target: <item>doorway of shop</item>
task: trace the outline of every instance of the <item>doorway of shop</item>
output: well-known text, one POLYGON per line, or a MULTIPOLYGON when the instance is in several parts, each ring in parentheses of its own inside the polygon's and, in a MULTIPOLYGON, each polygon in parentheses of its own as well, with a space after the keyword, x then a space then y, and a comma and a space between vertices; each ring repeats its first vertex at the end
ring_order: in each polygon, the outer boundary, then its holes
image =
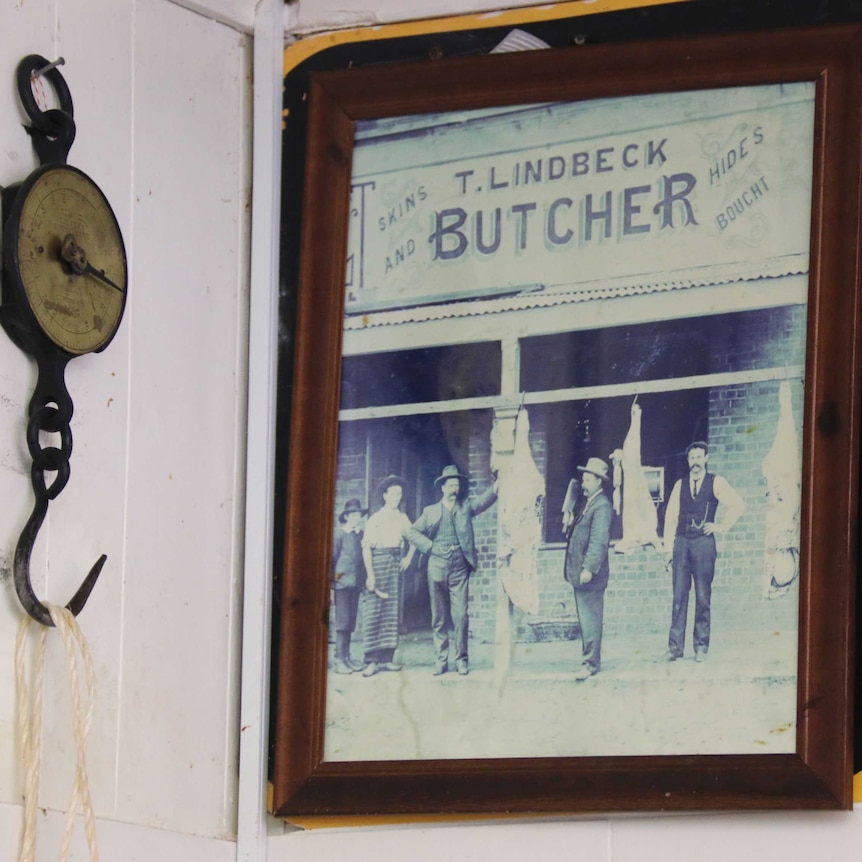
MULTIPOLYGON (((413 522, 425 507, 437 501, 440 495, 435 483, 445 465, 454 464, 465 474, 469 474, 470 441, 476 431, 477 411, 451 411, 363 420, 369 487, 372 491, 383 478, 391 474, 402 476, 405 481, 402 509, 413 522)), ((402 634, 430 631, 430 605, 425 557, 417 553, 403 576, 400 607, 400 626, 402 634)), ((372 500, 372 511, 380 504, 372 500)))

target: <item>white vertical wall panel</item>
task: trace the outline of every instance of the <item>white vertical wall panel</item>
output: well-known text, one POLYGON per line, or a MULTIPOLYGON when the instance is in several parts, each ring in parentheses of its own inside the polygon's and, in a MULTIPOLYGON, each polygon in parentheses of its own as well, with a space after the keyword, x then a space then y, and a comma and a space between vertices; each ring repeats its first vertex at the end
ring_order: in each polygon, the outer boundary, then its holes
MULTIPOLYGON (((102 578, 80 619, 93 655, 97 676, 97 708, 87 764, 98 816, 197 835, 230 836, 235 831, 241 538, 246 374, 251 48, 244 35, 164 0, 29 0, 0 4, 0 185, 23 179, 36 165, 14 84, 15 64, 27 52, 66 57, 63 73, 72 90, 79 133, 68 160, 91 175, 109 196, 126 238, 131 280, 126 316, 117 337, 103 354, 75 359, 66 378, 74 400, 72 476, 38 539, 32 565, 35 590, 47 600, 65 602, 100 552, 109 556, 102 578)), ((35 379, 35 365, 0 334, 0 652, 0 802, 18 803, 21 790, 14 735, 13 648, 19 613, 9 574, 12 550, 32 506, 24 435, 26 408, 35 379)), ((59 643, 52 643, 47 669, 41 805, 48 810, 68 805, 73 766, 67 675, 59 643)))
POLYGON ((239 41, 238 98, 241 110, 237 127, 238 205, 237 216, 234 220, 236 233, 236 281, 238 288, 236 311, 236 367, 234 373, 236 380, 235 424, 232 435, 234 454, 234 473, 232 539, 232 554, 229 562, 231 596, 230 627, 225 681, 230 694, 224 740, 225 761, 223 819, 221 834, 236 838, 238 830, 240 735, 240 695, 242 675, 243 610, 245 542, 244 536, 248 413, 250 312, 249 282, 251 265, 250 238, 252 215, 251 201, 253 185, 252 162, 254 106, 252 90, 254 39, 242 37, 239 41))
MULTIPOLYGON (((236 845, 228 841, 97 819, 96 825, 97 841, 100 859, 115 862, 234 862, 236 845)), ((36 862, 57 862, 65 831, 65 816, 58 812, 46 811, 39 814, 39 840, 37 844, 36 862)), ((21 811, 20 807, 0 804, 0 861, 9 862, 18 859, 18 839, 20 827, 21 811)), ((69 862, 92 862, 82 824, 78 822, 74 831, 69 862)))
POLYGON ((246 197, 241 120, 248 83, 243 35, 172 5, 151 0, 137 3, 134 48, 134 282, 128 475, 129 489, 117 815, 120 819, 185 832, 213 835, 226 831, 226 783, 235 782, 234 766, 226 756, 226 741, 234 721, 238 692, 229 675, 237 533, 237 421, 244 390, 237 358, 244 350, 238 320, 245 312, 243 230, 246 197))
POLYGON ((248 391, 245 528, 240 707, 241 724, 237 797, 237 862, 262 862, 266 855, 266 782, 269 745, 268 720, 269 711, 270 625, 272 602, 272 555, 276 380, 278 329, 277 323, 281 166, 281 103, 285 9, 280 0, 261 0, 256 9, 252 67, 254 72, 252 174, 253 188, 248 341, 248 391))
MULTIPOLYGON (((36 379, 35 365, 0 332, 0 652, 0 801, 16 799, 19 775, 16 761, 14 711, 14 647, 19 611, 11 576, 11 562, 17 538, 32 508, 32 494, 29 479, 29 460, 25 440, 27 405, 36 379)), ((20 59, 28 53, 51 54, 54 50, 54 3, 0 3, 0 186, 8 186, 25 178, 37 164, 29 138, 22 125, 26 117, 20 105, 15 84, 15 70, 20 59)), ((33 561, 34 584, 37 590, 44 589, 44 559, 41 546, 33 561)))
MULTIPOLYGON (((120 637, 126 426, 125 393, 129 350, 124 328, 103 356, 77 358, 69 367, 66 380, 76 407, 72 422, 73 437, 72 478, 64 493, 51 504, 48 519, 38 538, 30 570, 38 596, 61 604, 67 601, 98 554, 106 551, 111 561, 81 620, 93 653, 98 681, 98 699, 89 762, 94 799, 100 811, 113 810, 116 751, 116 698, 120 637)), ((53 3, 8 4, 2 9, 4 42, 0 72, 0 112, 10 121, 4 125, 0 182, 8 184, 24 178, 37 163, 29 138, 17 120, 24 120, 15 85, 15 66, 26 53, 38 53, 52 59, 65 53, 66 63, 61 69, 73 93, 78 133, 68 159, 93 175, 113 204, 124 232, 128 235, 130 200, 130 69, 131 5, 66 1, 59 6, 53 3)), ((29 460, 24 443, 26 407, 35 379, 35 365, 0 334, 2 428, 0 437, 5 443, 0 485, 6 517, 0 525, 0 571, 6 571, 19 531, 34 504, 28 480, 29 460)), ((41 804, 45 806, 67 806, 74 764, 71 748, 70 702, 66 668, 57 639, 52 638, 46 675, 41 804)), ((0 761, 11 768, 0 771, 0 799, 17 799, 20 792, 17 753, 13 743, 14 722, 13 643, 20 614, 9 581, 4 582, 0 629, 0 679, 7 696, 0 701, 0 761)))
MULTIPOLYGON (((76 409, 71 423, 74 442, 70 481, 60 497, 51 503, 49 529, 46 539, 47 569, 46 593, 53 601, 66 603, 101 552, 109 557, 98 583, 79 621, 91 649, 97 675, 97 698, 88 761, 94 803, 99 813, 112 814, 115 807, 115 775, 118 725, 117 702, 121 683, 122 613, 126 514, 129 358, 133 303, 129 304, 117 335, 104 352, 75 358, 67 368, 67 385, 76 409)), ((66 59, 61 69, 73 96, 77 134, 67 161, 89 174, 105 193, 114 210, 133 260, 131 225, 132 118, 131 105, 131 43, 134 20, 131 5, 100 0, 59 0, 56 54, 66 59)), ((46 699, 44 734, 45 771, 40 802, 55 809, 67 806, 76 768, 71 754, 71 704, 65 654, 54 637, 46 677, 52 697, 46 699)))

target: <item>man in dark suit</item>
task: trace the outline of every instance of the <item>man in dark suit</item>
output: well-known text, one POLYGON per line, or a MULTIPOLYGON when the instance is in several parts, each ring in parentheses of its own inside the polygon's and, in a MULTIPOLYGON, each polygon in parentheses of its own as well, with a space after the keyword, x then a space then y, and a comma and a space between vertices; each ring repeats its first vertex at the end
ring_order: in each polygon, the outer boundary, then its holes
POLYGON ((361 543, 363 534, 360 524, 367 511, 358 499, 350 499, 337 519, 342 526, 335 531, 333 543, 331 584, 333 592, 335 638, 335 673, 346 674, 358 671, 362 668, 353 664, 350 657, 350 642, 356 623, 359 598, 365 583, 365 571, 363 563, 361 543))
POLYGON ((441 500, 425 508, 408 532, 408 540, 421 552, 428 555, 428 580, 431 604, 432 626, 436 659, 433 675, 438 676, 448 671, 449 641, 447 627, 447 615, 451 616, 454 629, 455 649, 455 666, 460 675, 468 674, 468 579, 478 564, 472 518, 489 508, 497 499, 497 482, 476 499, 462 499, 462 486, 466 490, 468 479, 453 464, 445 467, 435 483, 441 494, 441 500))
POLYGON ((585 466, 576 468, 582 475, 582 489, 585 499, 584 505, 575 511, 565 558, 564 577, 573 587, 580 626, 583 652, 582 664, 574 677, 576 681, 584 681, 600 671, 604 597, 609 575, 608 554, 610 528, 612 515, 611 504, 603 490, 603 485, 609 481, 608 465, 599 458, 590 457, 585 466))

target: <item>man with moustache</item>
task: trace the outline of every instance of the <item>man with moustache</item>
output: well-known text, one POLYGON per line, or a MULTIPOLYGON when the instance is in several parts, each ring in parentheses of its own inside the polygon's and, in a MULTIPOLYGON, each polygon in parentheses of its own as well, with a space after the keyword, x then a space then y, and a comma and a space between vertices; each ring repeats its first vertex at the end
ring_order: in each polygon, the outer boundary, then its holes
POLYGON ((707 471, 709 445, 701 440, 690 444, 686 450, 689 472, 688 478, 677 480, 671 493, 666 511, 663 542, 666 553, 672 554, 673 609, 667 650, 657 661, 671 662, 683 657, 690 589, 693 581, 696 601, 694 620, 693 643, 695 662, 705 662, 710 644, 711 614, 711 588, 715 572, 716 552, 715 535, 727 532, 737 521, 745 509, 745 502, 724 478, 707 471), (719 507, 722 517, 717 520, 719 507))
POLYGON ((581 487, 586 502, 575 509, 564 564, 564 577, 573 587, 581 633, 582 649, 582 664, 575 674, 574 681, 581 682, 598 673, 601 667, 604 597, 609 577, 608 551, 612 516, 611 504, 602 487, 609 481, 608 466, 601 458, 590 457, 585 465, 576 468, 582 474, 581 487))
POLYGON ((442 675, 448 671, 449 640, 447 626, 447 616, 451 616, 454 632, 454 653, 456 671, 462 676, 469 673, 468 656, 468 585, 470 576, 478 565, 472 519, 490 507, 497 500, 497 481, 476 499, 462 499, 462 484, 465 491, 468 479, 454 464, 445 467, 435 483, 441 494, 441 501, 426 507, 407 533, 408 540, 421 552, 428 555, 428 576, 435 655, 434 676, 442 675))

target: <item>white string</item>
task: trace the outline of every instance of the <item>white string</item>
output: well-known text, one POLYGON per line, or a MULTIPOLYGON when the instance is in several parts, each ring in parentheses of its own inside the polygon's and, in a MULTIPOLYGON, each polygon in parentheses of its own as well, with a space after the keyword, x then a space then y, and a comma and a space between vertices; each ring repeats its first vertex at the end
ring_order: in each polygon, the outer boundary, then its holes
MULTIPOLYGON (((71 799, 66 817, 66 827, 60 854, 60 862, 68 862, 76 815, 80 804, 83 810, 85 832, 91 860, 99 862, 94 816, 86 766, 86 746, 94 714, 95 675, 92 660, 87 643, 73 614, 65 608, 45 603, 65 647, 68 661, 68 672, 72 693, 72 720, 76 749, 76 775, 71 799), (82 705, 76 646, 83 664, 86 696, 82 705)), ((24 821, 18 862, 35 862, 36 822, 40 776, 43 674, 48 627, 42 626, 36 655, 31 673, 33 677, 32 692, 27 684, 25 650, 31 618, 25 614, 20 625, 16 645, 16 683, 18 695, 18 729, 24 769, 24 821)))
POLYGON ((35 862, 36 820, 39 782, 42 705, 42 681, 47 630, 41 632, 33 673, 34 678, 32 693, 28 688, 25 671, 25 654, 26 636, 32 618, 25 614, 19 627, 16 643, 16 681, 18 709, 18 730, 24 770, 24 823, 19 858, 20 862, 35 862))

